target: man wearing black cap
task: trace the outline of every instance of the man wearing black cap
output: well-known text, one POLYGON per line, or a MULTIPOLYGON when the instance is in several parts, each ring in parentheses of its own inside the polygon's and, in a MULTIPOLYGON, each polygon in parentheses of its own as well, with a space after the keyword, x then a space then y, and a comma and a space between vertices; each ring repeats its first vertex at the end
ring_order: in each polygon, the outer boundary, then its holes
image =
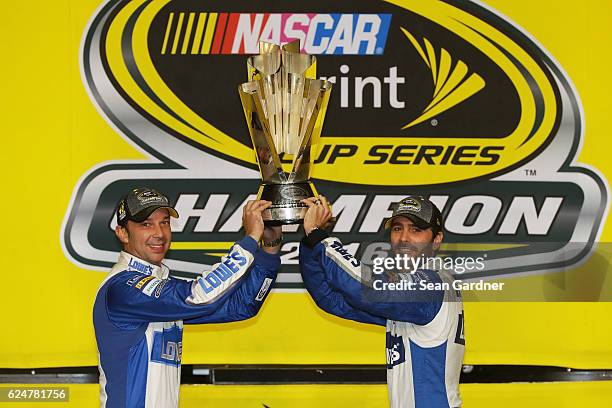
POLYGON ((391 253, 397 258, 406 258, 414 262, 398 266, 377 278, 383 284, 376 286, 361 262, 350 254, 337 238, 330 237, 321 228, 330 220, 331 212, 326 199, 322 196, 303 201, 309 206, 304 222, 305 235, 300 247, 301 274, 306 288, 318 306, 327 312, 348 319, 360 322, 386 326, 387 377, 390 405, 394 408, 452 408, 462 406, 458 385, 465 347, 463 327, 463 309, 460 293, 452 289, 452 276, 446 272, 430 270, 422 266, 424 259, 433 259, 443 239, 442 218, 439 210, 431 201, 420 196, 409 196, 394 205, 392 216, 383 224, 390 232, 391 253))
POLYGON ((280 227, 264 228, 261 212, 270 206, 270 202, 261 200, 248 202, 243 211, 244 238, 234 244, 220 262, 194 280, 190 281, 170 277, 168 269, 162 262, 171 244, 170 218, 180 216, 162 193, 150 188, 138 188, 130 191, 118 204, 116 214, 118 223, 115 234, 123 246, 119 259, 98 290, 93 313, 98 350, 102 407, 178 407, 183 324, 216 323, 243 320, 256 315, 275 279, 280 262, 278 253, 281 237, 280 227), (257 243, 263 238, 262 249, 257 243))

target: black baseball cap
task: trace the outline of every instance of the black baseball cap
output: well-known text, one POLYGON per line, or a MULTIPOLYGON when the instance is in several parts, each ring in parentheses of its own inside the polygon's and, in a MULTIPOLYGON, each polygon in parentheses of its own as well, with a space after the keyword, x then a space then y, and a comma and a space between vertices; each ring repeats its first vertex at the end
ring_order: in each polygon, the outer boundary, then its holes
POLYGON ((151 213, 160 208, 166 208, 171 216, 175 218, 179 217, 178 213, 169 203, 168 198, 157 190, 147 187, 141 187, 132 190, 119 201, 116 212, 118 225, 125 226, 129 220, 137 222, 141 222, 147 219, 151 213))
POLYGON ((443 222, 441 212, 433 202, 421 196, 415 195, 411 195, 398 202, 393 204, 393 211, 392 216, 387 219, 384 225, 385 229, 390 228, 393 220, 398 217, 406 217, 413 221, 416 226, 422 229, 432 228, 435 231, 441 231, 443 222))

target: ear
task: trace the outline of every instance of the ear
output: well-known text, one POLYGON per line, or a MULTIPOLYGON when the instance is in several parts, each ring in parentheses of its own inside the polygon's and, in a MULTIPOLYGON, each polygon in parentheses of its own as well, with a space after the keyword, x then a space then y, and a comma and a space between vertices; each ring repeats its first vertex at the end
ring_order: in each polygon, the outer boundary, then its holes
POLYGON ((443 235, 444 235, 442 231, 439 231, 433 239, 432 244, 432 249, 436 252, 439 250, 441 243, 443 239, 443 235))
POLYGON ((129 241, 129 238, 127 228, 117 225, 115 228, 115 234, 118 239, 123 245, 127 245, 129 241))

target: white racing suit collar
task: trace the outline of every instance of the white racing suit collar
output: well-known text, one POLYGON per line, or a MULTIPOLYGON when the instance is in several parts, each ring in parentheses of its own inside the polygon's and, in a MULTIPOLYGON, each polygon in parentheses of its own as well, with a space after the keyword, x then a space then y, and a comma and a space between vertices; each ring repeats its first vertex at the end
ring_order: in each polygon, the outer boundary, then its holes
POLYGON ((115 275, 117 273, 125 271, 135 271, 147 275, 151 275, 161 279, 168 279, 169 271, 168 267, 162 264, 161 266, 147 262, 125 251, 121 251, 117 262, 110 271, 109 276, 115 275))

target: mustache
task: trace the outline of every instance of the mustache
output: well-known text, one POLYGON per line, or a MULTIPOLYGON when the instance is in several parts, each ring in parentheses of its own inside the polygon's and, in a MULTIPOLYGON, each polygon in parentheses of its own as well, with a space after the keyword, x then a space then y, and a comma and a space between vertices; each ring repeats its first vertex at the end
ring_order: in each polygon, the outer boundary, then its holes
POLYGON ((393 249, 397 251, 398 250, 404 251, 417 252, 421 250, 420 248, 412 244, 404 243, 402 244, 398 244, 394 246, 393 245, 393 249))

